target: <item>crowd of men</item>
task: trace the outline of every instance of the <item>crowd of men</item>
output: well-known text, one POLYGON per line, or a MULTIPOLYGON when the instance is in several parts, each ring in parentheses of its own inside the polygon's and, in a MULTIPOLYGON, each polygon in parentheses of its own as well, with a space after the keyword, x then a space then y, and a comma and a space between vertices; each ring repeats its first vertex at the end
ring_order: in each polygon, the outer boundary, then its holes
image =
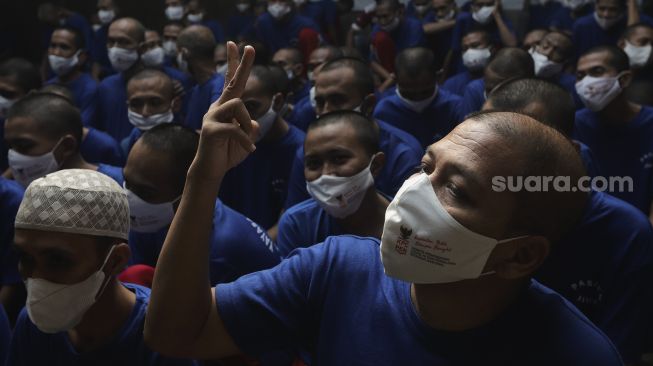
POLYGON ((375 0, 361 11, 345 0, 235 0, 230 14, 210 14, 202 0, 162 0, 155 11, 168 20, 160 30, 122 13, 117 0, 97 0, 97 12, 88 17, 66 7, 65 1, 41 3, 37 12, 44 31, 43 59, 38 64, 14 55, 0 61, 0 362, 12 365, 646 365, 653 355, 653 22, 636 0, 526 0, 518 33, 498 0, 375 0), (498 188, 497 178, 549 178, 550 186, 498 188))

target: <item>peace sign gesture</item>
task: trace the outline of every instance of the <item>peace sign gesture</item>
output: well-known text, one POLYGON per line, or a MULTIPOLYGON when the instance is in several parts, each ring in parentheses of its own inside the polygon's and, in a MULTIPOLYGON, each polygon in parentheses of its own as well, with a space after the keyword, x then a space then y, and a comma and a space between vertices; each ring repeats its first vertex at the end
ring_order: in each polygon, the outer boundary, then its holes
POLYGON ((221 97, 211 105, 203 119, 198 152, 194 163, 196 170, 213 179, 221 179, 227 171, 242 162, 255 148, 254 143, 258 129, 258 124, 252 120, 240 97, 244 91, 254 60, 255 53, 253 47, 246 46, 241 60, 238 48, 234 42, 227 42, 228 69, 225 78, 225 86, 221 97))

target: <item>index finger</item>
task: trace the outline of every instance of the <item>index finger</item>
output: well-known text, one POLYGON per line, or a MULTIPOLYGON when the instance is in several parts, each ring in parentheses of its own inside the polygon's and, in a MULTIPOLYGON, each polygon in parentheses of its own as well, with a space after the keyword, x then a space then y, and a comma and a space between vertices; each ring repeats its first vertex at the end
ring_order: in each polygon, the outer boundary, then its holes
MULTIPOLYGON (((246 85, 254 61, 255 53, 254 48, 250 46, 245 46, 242 57, 235 72, 235 73, 224 89, 222 94, 218 100, 218 106, 232 99, 239 98, 241 97, 246 85)), ((232 62, 232 59, 227 62, 232 62)))
POLYGON ((237 45, 232 41, 228 41, 226 46, 227 58, 227 70, 224 76, 225 77, 223 90, 228 87, 229 83, 234 76, 238 67, 240 60, 239 50, 237 45))

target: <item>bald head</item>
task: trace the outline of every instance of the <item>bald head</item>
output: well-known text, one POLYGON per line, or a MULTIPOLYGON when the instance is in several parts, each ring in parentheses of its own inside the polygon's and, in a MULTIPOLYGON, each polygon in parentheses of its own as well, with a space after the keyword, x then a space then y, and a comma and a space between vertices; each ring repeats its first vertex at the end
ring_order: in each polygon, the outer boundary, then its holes
POLYGON ((137 20, 133 18, 126 17, 118 19, 111 23, 109 29, 109 33, 113 32, 111 31, 122 33, 137 43, 141 43, 145 41, 145 36, 146 28, 137 20))
POLYGON ((161 71, 153 69, 145 69, 133 76, 129 81, 127 85, 128 97, 130 88, 133 90, 137 84, 138 85, 147 84, 150 88, 155 89, 163 94, 166 98, 173 99, 175 95, 174 90, 174 85, 172 80, 168 75, 161 71))
POLYGON ((196 60, 213 61, 213 54, 216 44, 214 36, 211 30, 207 27, 200 25, 191 25, 183 30, 179 35, 177 39, 177 49, 181 51, 186 50, 188 60, 198 59, 196 60))

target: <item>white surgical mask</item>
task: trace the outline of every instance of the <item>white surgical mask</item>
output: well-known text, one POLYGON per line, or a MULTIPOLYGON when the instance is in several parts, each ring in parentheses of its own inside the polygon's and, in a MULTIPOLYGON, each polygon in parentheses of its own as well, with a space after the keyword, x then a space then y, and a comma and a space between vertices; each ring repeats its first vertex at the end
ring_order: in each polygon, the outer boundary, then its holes
POLYGON ((561 63, 553 62, 546 56, 538 52, 532 47, 529 51, 534 62, 534 71, 536 76, 544 78, 549 78, 554 76, 560 73, 563 69, 564 65, 561 63))
POLYGON ((165 57, 165 50, 161 47, 155 47, 142 54, 141 58, 145 66, 152 67, 157 67, 163 64, 165 57))
POLYGON ((93 32, 96 32, 102 28, 102 25, 100 24, 93 24, 92 26, 93 32))
POLYGON ((278 113, 273 109, 274 104, 274 100, 273 100, 269 109, 266 113, 257 119, 257 123, 259 124, 259 133, 256 142, 257 142, 264 138, 271 128, 276 120, 278 113))
POLYGON ((284 3, 275 3, 268 5, 267 9, 271 16, 276 19, 280 19, 291 11, 291 9, 289 5, 284 3))
POLYGON ((315 110, 317 104, 315 98, 316 88, 314 85, 309 91, 309 97, 310 103, 313 109, 315 110))
POLYGON ((123 182, 123 187, 128 199, 130 214, 130 229, 135 232, 142 233, 151 233, 159 231, 170 224, 174 217, 174 205, 181 197, 181 196, 171 202, 167 202, 159 204, 155 204, 149 203, 143 200, 134 193, 125 187, 123 182))
POLYGON ((492 15, 495 9, 495 6, 484 6, 472 13, 472 18, 477 22, 484 25, 489 23, 492 19, 492 15))
POLYGON ((228 69, 228 63, 225 62, 223 65, 219 66, 216 67, 216 72, 221 75, 225 75, 228 69))
POLYGON ((416 4, 415 9, 417 12, 418 13, 423 15, 431 8, 427 5, 417 5, 416 4))
POLYGON ((30 156, 21 154, 12 149, 8 150, 8 163, 13 175, 14 179, 24 187, 26 187, 35 180, 60 169, 60 163, 55 159, 54 152, 61 142, 61 139, 50 152, 39 156, 30 156))
POLYGON ((491 56, 490 48, 469 48, 463 53, 462 57, 464 66, 470 71, 477 71, 484 68, 488 62, 491 56))
POLYGON ((239 12, 242 12, 240 13, 247 11, 249 8, 249 4, 246 4, 240 3, 236 5, 236 6, 239 12))
POLYGON ((177 52, 176 43, 175 41, 171 40, 165 40, 167 41, 163 41, 162 46, 165 52, 166 56, 171 57, 175 56, 177 52))
POLYGON ((100 296, 104 290, 103 284, 106 276, 103 270, 114 248, 113 245, 99 270, 83 281, 75 284, 59 284, 37 278, 27 278, 25 282, 27 293, 26 308, 30 319, 42 332, 52 334, 72 329, 80 323, 84 315, 100 296))
POLYGON ((307 183, 307 191, 329 215, 338 218, 344 218, 356 212, 360 206, 368 188, 374 184, 374 179, 371 173, 370 166, 376 155, 374 155, 368 165, 358 173, 350 177, 343 177, 328 175, 323 175, 317 179, 307 183))
POLYGON ((98 18, 103 25, 109 24, 115 17, 115 11, 113 10, 99 10, 97 14, 98 14, 98 18))
POLYGON ((1 119, 6 117, 9 110, 13 105, 16 101, 17 100, 11 100, 6 98, 1 95, 0 96, 0 115, 1 119))
POLYGON ((621 93, 622 89, 619 82, 619 78, 624 74, 621 73, 615 77, 598 77, 586 76, 575 84, 575 86, 578 96, 588 109, 595 112, 603 109, 621 93))
POLYGON ((420 284, 428 284, 449 283, 478 278, 488 273, 482 273, 490 254, 498 244, 522 238, 518 237, 500 241, 474 232, 463 226, 448 213, 439 200, 427 174, 423 173, 407 179, 386 210, 384 226, 380 249, 382 261, 386 275, 408 282, 420 284))
POLYGON ((68 58, 60 56, 54 55, 48 55, 49 64, 54 73, 58 75, 66 75, 72 70, 79 64, 79 60, 78 55, 82 52, 78 50, 74 55, 68 58))
POLYGON ((405 98, 401 93, 398 87, 396 89, 396 94, 401 101, 405 106, 413 111, 418 113, 422 113, 433 101, 436 97, 438 92, 438 88, 436 84, 434 92, 431 96, 425 99, 417 101, 410 100, 405 98))
POLYGON ((649 61, 652 50, 652 46, 650 43, 644 46, 636 46, 625 40, 624 52, 628 55, 629 59, 630 66, 634 68, 640 68, 646 65, 649 61))
POLYGON ((170 6, 165 9, 165 13, 166 17, 170 20, 180 20, 183 18, 184 12, 183 6, 170 6))
POLYGON ((192 23, 197 23, 201 22, 204 16, 204 14, 203 13, 200 13, 196 14, 188 14, 187 17, 188 21, 192 23))
POLYGON ((174 116, 171 110, 166 111, 168 112, 148 116, 146 117, 130 110, 128 110, 128 118, 130 123, 135 127, 141 130, 145 131, 150 129, 160 124, 166 123, 170 123, 174 120, 174 116))
POLYGON ((128 69, 132 66, 138 61, 139 57, 137 50, 130 50, 122 48, 116 47, 112 47, 108 49, 108 56, 111 64, 114 69, 119 72, 122 72, 128 69))
POLYGON ((185 73, 189 73, 189 68, 188 63, 183 56, 183 54, 181 53, 177 53, 177 59, 176 57, 177 64, 180 70, 185 73))
POLYGON ((389 23, 385 25, 380 25, 380 26, 383 30, 387 32, 391 32, 396 29, 399 25, 400 24, 400 20, 398 17, 394 17, 392 21, 389 23))
POLYGON ((623 19, 623 14, 619 16, 612 18, 601 18, 596 11, 593 14, 595 20, 599 26, 603 29, 609 29, 623 19))

